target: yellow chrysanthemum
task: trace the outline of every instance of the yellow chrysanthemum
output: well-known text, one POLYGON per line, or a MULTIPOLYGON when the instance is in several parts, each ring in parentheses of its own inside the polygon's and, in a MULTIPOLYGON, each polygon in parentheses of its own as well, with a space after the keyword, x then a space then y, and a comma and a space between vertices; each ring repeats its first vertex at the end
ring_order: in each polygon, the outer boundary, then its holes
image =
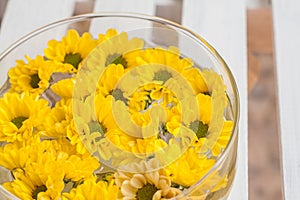
POLYGON ((194 184, 202 178, 211 168, 215 163, 215 159, 200 158, 193 148, 189 148, 180 158, 166 168, 168 175, 172 181, 180 185, 185 186, 190 186, 194 184))
MULTIPOLYGON (((196 188, 198 189, 194 189, 192 193, 190 194, 191 196, 186 199, 197 200, 203 200, 211 193, 213 193, 227 187, 228 185, 228 174, 222 175, 219 172, 215 170, 213 171, 211 171, 201 182, 197 183, 196 188)), ((184 196, 183 199, 185 199, 184 196)))
POLYGON ((91 52, 86 61, 86 66, 85 64, 84 69, 95 70, 93 69, 99 68, 103 69, 105 67, 111 64, 117 64, 115 65, 121 64, 125 68, 127 68, 127 62, 124 56, 125 53, 133 51, 142 48, 144 44, 143 40, 139 38, 133 38, 129 39, 127 32, 122 32, 116 35, 116 30, 109 30, 105 36, 99 34, 99 45, 91 52))
POLYGON ((100 164, 96 158, 87 153, 85 154, 78 154, 75 147, 69 143, 66 139, 62 138, 56 140, 45 140, 40 143, 35 149, 30 147, 31 157, 33 157, 30 165, 41 166, 49 160, 55 163, 64 169, 64 179, 75 182, 78 181, 90 178, 93 174, 95 170, 99 168, 100 164))
POLYGON ((97 117, 98 123, 102 126, 101 128, 104 133, 106 133, 110 131, 111 130, 118 128, 116 122, 115 124, 114 116, 112 110, 112 106, 113 96, 110 95, 106 97, 100 94, 96 94, 95 97, 94 104, 95 102, 95 112, 97 117))
POLYGON ((119 148, 133 153, 137 156, 147 157, 148 154, 154 153, 166 147, 170 138, 172 137, 171 134, 167 133, 164 127, 164 121, 163 112, 159 109, 154 109, 158 107, 154 107, 153 110, 148 110, 143 113, 137 112, 130 114, 127 110, 121 113, 127 112, 127 117, 121 116, 116 113, 118 124, 120 129, 121 130, 117 129, 106 134, 107 139, 119 148))
POLYGON ((76 151, 80 154, 84 154, 88 153, 88 151, 85 146, 85 145, 87 145, 82 142, 86 142, 81 138, 80 137, 75 124, 74 119, 72 119, 67 127, 66 133, 67 135, 67 137, 71 144, 75 146, 76 147, 76 151))
POLYGON ((82 158, 82 157, 76 155, 72 155, 65 160, 59 160, 65 171, 65 179, 70 180, 74 182, 87 179, 92 177, 95 170, 97 170, 100 166, 100 164, 96 158, 91 156, 82 158))
MULTIPOLYGON (((234 125, 232 121, 224 121, 223 127, 221 132, 217 139, 213 144, 210 150, 213 156, 217 156, 221 154, 221 153, 226 147, 230 139, 232 134, 233 126, 234 125)), ((193 145, 198 153, 199 151, 200 153, 202 145, 206 142, 207 138, 203 137, 195 139, 193 145)))
POLYGON ((151 160, 147 162, 143 161, 138 165, 134 166, 135 169, 130 170, 137 170, 137 173, 133 173, 118 171, 115 174, 116 184, 120 189, 124 200, 139 199, 151 199, 155 200, 172 198, 181 193, 182 192, 178 189, 171 187, 171 180, 168 178, 164 169, 157 169, 160 165, 155 161, 151 160))
POLYGON ((110 132, 106 134, 106 138, 116 147, 120 150, 134 153, 137 157, 146 157, 162 149, 167 146, 167 143, 162 139, 158 138, 158 136, 156 135, 152 137, 148 138, 139 138, 133 137, 125 133, 119 129, 115 129, 115 130, 110 132))
POLYGON ((157 103, 164 107, 173 107, 177 105, 178 101, 174 94, 168 88, 164 86, 159 84, 151 83, 138 88, 137 89, 129 98, 128 106, 131 113, 138 112, 145 110, 153 104, 157 103))
POLYGON ((193 88, 195 93, 197 94, 202 93, 207 93, 208 91, 207 83, 206 83, 201 70, 197 68, 193 67, 185 70, 181 73, 184 77, 189 83, 192 88, 193 88))
MULTIPOLYGON (((151 121, 150 109, 144 110, 142 109, 140 112, 136 111, 132 111, 133 109, 128 108, 130 109, 129 111, 131 115, 130 116, 131 120, 140 127, 144 127, 148 125, 151 121)), ((158 130, 158 127, 157 128, 158 130)))
POLYGON ((225 121, 223 127, 222 131, 215 144, 212 149, 212 153, 214 156, 218 156, 226 147, 232 135, 233 125, 234 125, 233 121, 225 121))
POLYGON ((102 138, 107 137, 120 130, 114 120, 111 106, 113 97, 110 94, 106 97, 99 93, 94 96, 89 96, 82 100, 74 100, 74 122, 71 122, 71 126, 69 126, 67 132, 67 136, 70 140, 72 144, 77 145, 77 150, 80 152, 84 152, 87 150, 91 153, 97 152, 97 144, 102 138))
POLYGON ((7 144, 3 147, 0 148, 0 157, 1 157, 0 161, 0 165, 11 171, 18 168, 23 169, 30 160, 29 161, 30 153, 28 150, 28 147, 24 147, 24 146, 18 143, 10 143, 8 144, 7 144))
MULTIPOLYGON (((59 139, 51 140, 47 140, 39 141, 35 143, 35 147, 31 147, 30 145, 30 151, 35 151, 35 153, 31 152, 33 153, 30 154, 35 155, 34 161, 38 160, 38 155, 42 153, 47 153, 48 155, 46 156, 51 157, 55 160, 58 160, 64 157, 68 157, 71 155, 75 155, 82 156, 78 154, 77 154, 75 146, 71 145, 67 139, 65 138, 57 138, 59 139), (64 155, 66 156, 61 156, 64 155)), ((89 156, 91 155, 86 155, 89 156)))
POLYGON ((0 165, 10 170, 24 169, 27 165, 33 162, 36 162, 38 158, 38 154, 44 151, 47 148, 44 148, 44 142, 42 143, 40 142, 40 138, 37 136, 30 139, 29 139, 25 142, 19 142, 9 143, 5 145, 6 146, 0 148, 0 154, 2 159, 0 161, 0 165))
POLYGON ((71 121, 73 117, 72 112, 72 103, 71 99, 62 99, 62 100, 56 103, 49 113, 49 115, 45 117, 43 125, 43 131, 41 131, 42 135, 48 137, 53 138, 66 137, 67 133, 67 128, 71 121))
POLYGON ((184 70, 190 68, 193 64, 191 60, 186 58, 181 59, 180 54, 178 49, 174 47, 170 47, 168 50, 159 47, 157 48, 148 48, 144 50, 138 50, 126 53, 124 56, 128 62, 128 66, 130 67, 134 67, 143 65, 154 64, 160 64, 174 69, 181 73, 184 70))
POLYGON ((170 116, 167 121, 165 125, 166 128, 168 132, 174 135, 178 132, 178 130, 180 127, 182 123, 181 111, 180 104, 175 105, 170 111, 170 114, 167 116, 170 116))
POLYGON ((158 48, 149 48, 145 50, 139 50, 130 52, 124 55, 124 57, 128 62, 128 66, 129 68, 140 66, 152 64, 159 64, 165 67, 160 73, 156 72, 156 77, 161 79, 165 79, 170 75, 166 69, 170 68, 180 73, 183 77, 190 85, 194 90, 196 94, 206 92, 208 92, 208 88, 204 79, 201 71, 197 68, 193 67, 193 63, 191 59, 185 58, 181 58, 179 50, 175 47, 169 47, 168 49, 158 48))
POLYGON ((68 78, 59 81, 51 85, 51 90, 60 97, 64 99, 71 99, 73 96, 73 92, 76 78, 68 78))
POLYGON ((33 155, 37 155, 38 157, 35 162, 40 162, 41 164, 43 159, 50 159, 58 163, 62 166, 65 172, 65 179, 73 181, 77 181, 91 177, 94 171, 99 168, 100 164, 96 158, 92 156, 88 153, 82 154, 77 153, 75 146, 70 144, 68 140, 63 138, 55 140, 46 140, 40 143, 39 148, 40 150, 35 153, 32 153, 33 155))
POLYGON ((64 187, 63 176, 64 178, 64 170, 55 163, 53 162, 49 162, 42 165, 37 168, 33 168, 32 166, 28 166, 25 170, 25 174, 23 171, 15 171, 14 174, 15 180, 11 182, 4 183, 3 186, 9 191, 21 199, 29 200, 34 199, 40 200, 45 199, 57 200, 61 197, 61 193, 64 187))
MULTIPOLYGON (((127 151, 130 152, 131 150, 131 148, 130 143, 136 140, 135 139, 135 138, 130 136, 119 129, 115 129, 115 130, 108 133, 107 133, 105 137, 106 137, 108 141, 112 143, 114 146, 123 151, 127 151)), ((103 151, 105 151, 104 148, 103 151)))
POLYGON ((65 71, 73 72, 77 72, 78 69, 80 69, 81 63, 86 57, 90 52, 93 49, 97 46, 97 40, 93 39, 90 33, 85 32, 81 37, 75 30, 69 30, 66 35, 61 41, 51 40, 48 43, 48 47, 44 51, 46 58, 53 61, 64 64, 63 66, 65 71))
POLYGON ((146 154, 150 155, 150 154, 158 151, 166 147, 167 145, 167 144, 164 140, 160 139, 159 139, 155 136, 156 137, 140 139, 135 139, 135 141, 131 141, 128 145, 131 147, 131 151, 136 154, 146 154))
POLYGON ((199 115, 199 120, 205 124, 209 124, 211 120, 213 110, 211 101, 212 101, 210 96, 205 94, 199 93, 196 98, 197 98, 198 105, 199 111, 200 117, 199 115))
POLYGON ((71 190, 70 193, 63 193, 62 198, 64 200, 91 200, 89 199, 98 200, 116 200, 118 196, 119 188, 115 185, 113 180, 108 183, 108 182, 104 181, 100 181, 96 182, 96 178, 92 178, 85 181, 81 184, 71 190))
POLYGON ((104 134, 108 132, 113 129, 117 128, 117 126, 114 121, 114 117, 112 111, 112 101, 113 97, 110 95, 106 97, 105 97, 101 94, 96 94, 95 96, 91 96, 87 97, 84 101, 78 101, 74 106, 76 110, 75 113, 76 113, 76 117, 80 118, 84 124, 86 128, 82 128, 86 134, 90 134, 94 132, 98 132, 102 134, 104 134))
POLYGON ((65 179, 66 178, 76 181, 80 179, 89 177, 99 166, 98 161, 88 153, 84 154, 78 154, 74 146, 69 143, 66 139, 62 138, 55 140, 43 140, 42 143, 38 137, 27 144, 19 142, 4 145, 0 150, 0 154, 2 158, 0 161, 0 164, 10 170, 23 169, 23 170, 29 165, 36 164, 41 165, 45 162, 50 161, 48 160, 58 162, 60 166, 64 166, 66 173, 65 179))
POLYGON ((106 40, 108 40, 113 37, 117 35, 118 35, 118 31, 115 29, 108 29, 106 32, 106 34, 101 34, 101 32, 98 36, 98 43, 100 43, 106 40))
POLYGON ((91 70, 85 70, 83 66, 80 71, 75 77, 75 82, 73 90, 73 94, 72 98, 78 100, 84 101, 88 96, 92 96, 98 91, 97 89, 97 85, 100 77, 101 71, 100 67, 98 70, 98 68, 91 70))
POLYGON ((24 92, 28 92, 36 94, 40 94, 44 92, 49 86, 50 79, 53 72, 55 72, 56 68, 55 64, 50 61, 44 60, 43 56, 37 56, 34 60, 27 56, 26 55, 27 63, 21 60, 17 60, 17 65, 9 70, 8 75, 11 86, 10 91, 12 92, 16 92, 20 93, 24 92))
POLYGON ((117 89, 116 86, 116 85, 121 78, 124 74, 124 69, 123 65, 119 64, 111 64, 105 68, 105 70, 101 76, 97 86, 97 90, 104 96, 111 95, 113 95, 115 99, 120 99, 121 101, 123 97, 124 98, 122 94, 122 91, 118 91, 121 89, 117 89))
POLYGON ((5 141, 10 142, 26 140, 27 139, 40 130, 40 127, 43 122, 44 117, 47 116, 50 111, 47 100, 39 99, 37 95, 24 94, 20 95, 16 93, 7 93, 0 100, 0 141, 5 141))

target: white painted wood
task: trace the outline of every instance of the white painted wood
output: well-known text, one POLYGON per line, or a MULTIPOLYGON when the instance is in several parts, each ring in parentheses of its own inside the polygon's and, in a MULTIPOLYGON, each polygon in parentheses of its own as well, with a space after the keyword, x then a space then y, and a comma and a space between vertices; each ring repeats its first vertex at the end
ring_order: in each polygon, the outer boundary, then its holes
POLYGON ((272 0, 273 8, 274 36, 276 61, 277 67, 278 91, 280 116, 281 138, 282 163, 284 183, 284 195, 286 200, 300 199, 300 158, 299 154, 300 150, 300 136, 299 132, 300 112, 300 93, 299 89, 300 81, 299 52, 298 48, 300 47, 300 2, 297 0, 281 1, 283 0, 272 0))
MULTIPOLYGON (((5 11, 1 26, 0 35, 0 50, 1 52, 8 47, 13 43, 23 36, 29 33, 42 26, 46 25, 50 23, 67 17, 72 16, 74 10, 75 0, 25 0, 9 0, 5 11)), ((15 63, 2 61, 1 65, 0 84, 1 86, 6 79, 6 73, 9 67, 11 67, 15 63)), ((28 44, 28 53, 30 56, 34 56, 38 53, 44 53, 42 52, 34 52, 38 48, 34 48, 41 45, 41 44, 30 43, 32 44, 28 44)), ((54 31, 47 35, 48 39, 52 38, 56 38, 59 33, 54 31)), ((19 54, 16 52, 14 53, 15 59, 24 59, 23 55, 19 54)), ((55 31, 66 31, 64 30, 57 30, 55 31)))
POLYGON ((183 9, 182 24, 188 28, 194 31, 203 37, 219 52, 231 69, 235 77, 238 87, 240 95, 240 108, 241 106, 240 116, 237 167, 237 171, 232 190, 229 196, 230 200, 248 199, 248 142, 247 137, 248 133, 247 100, 247 71, 246 48, 246 23, 245 2, 241 0, 200 0, 183 0, 183 9))
POLYGON ((6 9, 1 26, 0 36, 0 46, 1 50, 6 48, 15 41, 26 34, 40 27, 57 20, 71 16, 73 12, 74 8, 75 0, 42 0, 44 1, 36 0, 9 0, 6 9))
MULTIPOLYGON (((94 12, 96 13, 119 12, 126 12, 143 14, 150 15, 154 15, 155 13, 155 1, 153 0, 125 0, 119 1, 121 0, 95 0, 94 8, 94 12)), ((92 34, 96 34, 105 32, 107 28, 112 28, 112 24, 113 24, 114 28, 118 30, 119 31, 124 31, 129 32, 127 31, 135 30, 138 25, 139 21, 132 19, 133 20, 121 21, 114 20, 112 21, 106 21, 102 20, 100 24, 99 21, 93 20, 90 27, 90 31, 92 34), (123 25, 126 24, 126 26, 123 25)), ((144 21, 143 26, 147 26, 151 27, 151 23, 144 24, 146 23, 144 21)))
POLYGON ((151 0, 145 0, 141 1, 139 0, 121 0, 123 1, 117 0, 95 0, 94 12, 125 12, 142 13, 151 15, 154 14, 155 10, 155 4, 154 6, 155 1, 151 0))

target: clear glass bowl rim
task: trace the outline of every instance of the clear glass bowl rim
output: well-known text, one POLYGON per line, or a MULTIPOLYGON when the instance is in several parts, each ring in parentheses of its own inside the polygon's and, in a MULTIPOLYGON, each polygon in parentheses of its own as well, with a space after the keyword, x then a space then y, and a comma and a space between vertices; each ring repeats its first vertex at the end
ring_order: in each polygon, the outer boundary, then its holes
MULTIPOLYGON (((66 24, 69 24, 86 20, 90 20, 96 18, 110 18, 108 17, 117 18, 130 18, 149 21, 155 22, 160 24, 169 26, 181 31, 185 35, 190 37, 204 47, 217 59, 221 67, 223 67, 226 73, 226 75, 229 79, 233 90, 233 97, 235 102, 233 107, 234 121, 234 126, 232 131, 232 135, 229 141, 227 146, 219 157, 216 161, 213 167, 199 180, 195 184, 191 186, 180 195, 182 197, 184 196, 194 189, 199 185, 223 162, 232 147, 234 140, 237 136, 238 132, 238 125, 240 117, 240 101, 238 89, 236 82, 232 73, 229 67, 220 54, 216 51, 214 47, 208 43, 205 39, 198 34, 183 26, 179 24, 166 19, 155 16, 148 15, 144 14, 127 12, 102 12, 100 13, 91 13, 74 16, 70 17, 48 24, 37 29, 27 34, 19 39, 6 49, 0 54, 0 62, 12 51, 27 40, 52 28, 66 24)), ((1 92, 6 86, 7 81, 0 88, 1 92)))

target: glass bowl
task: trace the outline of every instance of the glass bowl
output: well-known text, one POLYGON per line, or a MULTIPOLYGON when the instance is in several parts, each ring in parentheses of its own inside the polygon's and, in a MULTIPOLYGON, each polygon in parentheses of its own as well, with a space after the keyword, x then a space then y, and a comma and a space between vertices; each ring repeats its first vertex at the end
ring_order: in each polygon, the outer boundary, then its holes
POLYGON ((1 131, 12 131, 0 135, 1 146, 0 153, 4 159, 0 164, 0 193, 3 199, 14 199, 23 198, 27 195, 35 200, 44 197, 58 198, 63 192, 62 199, 72 199, 81 192, 87 198, 94 198, 88 190, 96 190, 98 195, 103 192, 103 199, 121 198, 134 199, 161 199, 227 199, 235 175, 236 163, 239 111, 239 101, 237 87, 233 76, 227 64, 212 46, 201 37, 178 24, 156 17, 127 13, 94 13, 69 18, 45 26, 23 37, 3 52, 0 56, 1 71, 0 75, 1 93, 0 105, 1 109, 0 117, 1 131), (29 194, 19 194, 29 188, 29 194), (60 189, 49 189, 53 186, 60 189))

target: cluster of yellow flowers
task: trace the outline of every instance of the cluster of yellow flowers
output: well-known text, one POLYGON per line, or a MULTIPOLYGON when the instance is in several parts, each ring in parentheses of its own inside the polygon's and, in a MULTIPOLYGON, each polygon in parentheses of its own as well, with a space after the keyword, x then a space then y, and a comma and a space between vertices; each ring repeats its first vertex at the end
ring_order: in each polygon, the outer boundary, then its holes
MULTIPOLYGON (((215 164, 217 158, 226 147, 232 134, 233 122, 225 119, 224 115, 227 99, 222 78, 211 70, 201 70, 194 65, 191 59, 183 58, 177 48, 171 47, 164 49, 160 47, 146 48, 142 39, 138 38, 129 39, 127 33, 110 29, 104 34, 99 34, 95 40, 88 32, 80 36, 75 30, 69 30, 61 41, 50 40, 42 55, 31 58, 25 55, 26 61, 18 60, 15 67, 11 68, 9 74, 10 90, 0 98, 0 160, 0 165, 11 172, 12 180, 3 184, 6 189, 21 199, 99 199, 104 200, 121 199, 127 200, 170 199, 179 195, 202 178, 215 164)), ((228 176, 216 174, 207 182, 206 189, 202 191, 193 199, 205 199, 208 191, 216 191, 226 187, 228 176)))

